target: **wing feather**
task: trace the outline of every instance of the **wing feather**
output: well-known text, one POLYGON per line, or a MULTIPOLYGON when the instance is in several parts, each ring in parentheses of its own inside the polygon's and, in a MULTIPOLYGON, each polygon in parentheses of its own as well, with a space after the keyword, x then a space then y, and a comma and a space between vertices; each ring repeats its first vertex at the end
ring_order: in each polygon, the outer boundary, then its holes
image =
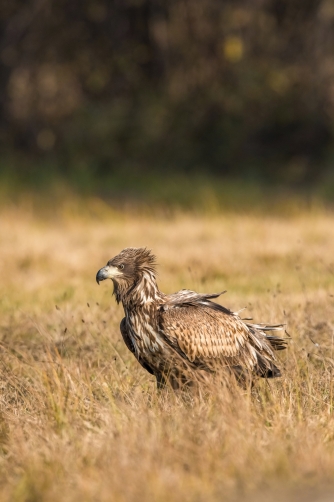
MULTIPOLYGON (((276 337, 269 337, 264 333, 272 327, 265 325, 253 325, 244 323, 238 315, 210 300, 219 295, 203 295, 187 290, 183 290, 173 295, 170 295, 160 309, 158 319, 160 332, 171 345, 179 350, 191 362, 209 365, 218 359, 222 363, 233 367, 241 365, 250 370, 257 369, 261 375, 278 370, 273 363, 276 359, 273 352, 274 344, 270 340, 276 337)), ((285 344, 283 339, 276 339, 282 341, 277 344, 277 349, 285 344)), ((281 325, 276 325, 273 329, 282 329, 281 325)))
POLYGON ((181 308, 172 308, 160 312, 160 327, 167 338, 178 345, 190 361, 194 361, 195 359, 228 357, 233 358, 239 356, 245 347, 249 337, 249 331, 247 327, 238 317, 219 311, 214 311, 210 312, 207 307, 188 305, 181 308))

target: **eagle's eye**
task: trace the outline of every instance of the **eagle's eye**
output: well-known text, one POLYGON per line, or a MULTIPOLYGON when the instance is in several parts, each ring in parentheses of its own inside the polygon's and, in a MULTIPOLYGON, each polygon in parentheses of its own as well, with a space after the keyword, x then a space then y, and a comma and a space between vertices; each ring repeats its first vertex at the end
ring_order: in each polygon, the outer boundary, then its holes
POLYGON ((117 267, 122 270, 124 269, 124 264, 121 264, 117 267))

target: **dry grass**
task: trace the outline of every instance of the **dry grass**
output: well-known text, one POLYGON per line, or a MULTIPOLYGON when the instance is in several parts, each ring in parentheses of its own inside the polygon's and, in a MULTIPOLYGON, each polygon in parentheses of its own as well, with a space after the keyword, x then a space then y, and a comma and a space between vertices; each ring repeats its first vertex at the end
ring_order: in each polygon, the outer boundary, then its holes
POLYGON ((334 301, 334 216, 326 214, 306 214, 288 218, 249 216, 159 216, 121 215, 102 210, 87 218, 56 207, 54 215, 43 219, 23 209, 1 208, 0 260, 1 274, 0 297, 1 373, 0 459, 0 500, 5 501, 142 501, 300 500, 330 500, 334 470, 333 369, 334 301), (121 341, 118 327, 122 312, 111 297, 111 284, 95 285, 95 273, 110 257, 128 245, 150 247, 156 253, 160 267, 159 286, 167 293, 185 287, 207 292, 229 290, 221 302, 235 311, 245 306, 249 315, 259 322, 286 322, 292 341, 289 350, 283 355, 284 377, 276 381, 260 383, 251 395, 241 391, 230 394, 214 388, 205 397, 188 399, 166 392, 158 393, 152 378, 142 370, 121 341))

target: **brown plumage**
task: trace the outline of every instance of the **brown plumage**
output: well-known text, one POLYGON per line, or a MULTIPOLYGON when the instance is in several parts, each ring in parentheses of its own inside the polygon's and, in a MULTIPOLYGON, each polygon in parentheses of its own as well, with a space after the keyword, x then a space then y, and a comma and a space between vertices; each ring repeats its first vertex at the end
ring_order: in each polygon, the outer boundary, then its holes
POLYGON ((126 248, 99 270, 96 276, 97 282, 110 278, 113 282, 116 301, 123 304, 125 315, 120 324, 121 333, 128 348, 146 370, 155 376, 159 387, 169 383, 174 389, 205 380, 210 373, 229 375, 235 375, 238 381, 250 382, 254 376, 269 378, 280 376, 280 371, 276 365, 275 350, 286 349, 286 340, 276 336, 269 336, 265 332, 284 329, 284 325, 250 324, 242 320, 239 315, 212 301, 221 294, 201 294, 188 290, 183 290, 167 296, 158 289, 155 274, 155 257, 146 248, 126 248))

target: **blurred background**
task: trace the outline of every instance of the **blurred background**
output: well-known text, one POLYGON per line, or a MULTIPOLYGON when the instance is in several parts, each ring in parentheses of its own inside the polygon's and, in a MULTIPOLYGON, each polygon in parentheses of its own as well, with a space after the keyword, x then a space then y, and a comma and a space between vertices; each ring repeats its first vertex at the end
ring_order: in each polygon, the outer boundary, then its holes
POLYGON ((0 97, 1 108, 0 127, 1 148, 0 175, 2 190, 36 189, 49 190, 61 186, 85 194, 95 194, 109 201, 152 198, 179 199, 196 197, 204 187, 217 195, 235 191, 253 193, 254 197, 274 192, 314 194, 328 202, 334 201, 334 0, 84 0, 3 0, 1 4, 0 97))
POLYGON ((0 471, 0 502, 73 502, 93 500, 102 502, 175 501, 207 502, 334 501, 334 354, 334 0, 0 0, 0 471), (127 246, 146 246, 157 255, 159 288, 167 294, 183 288, 204 292, 229 291, 218 301, 234 311, 247 307, 245 315, 256 322, 285 323, 291 340, 281 360, 283 379, 253 387, 252 392, 228 395, 219 388, 204 391, 200 399, 156 393, 154 379, 146 375, 121 339, 118 325, 123 315, 111 297, 113 284, 96 285, 96 271, 127 246))

